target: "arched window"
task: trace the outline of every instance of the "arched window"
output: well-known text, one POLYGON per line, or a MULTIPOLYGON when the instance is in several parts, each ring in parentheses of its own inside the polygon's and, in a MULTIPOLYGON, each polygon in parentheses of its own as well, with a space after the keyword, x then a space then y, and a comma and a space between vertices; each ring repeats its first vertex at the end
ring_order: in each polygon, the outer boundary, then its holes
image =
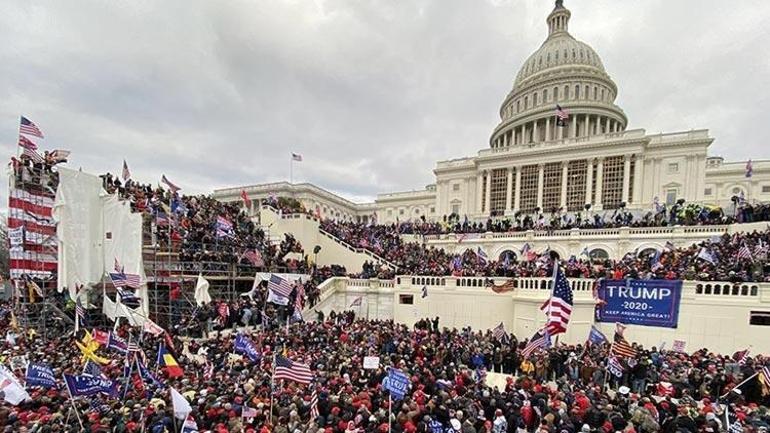
POLYGON ((550 65, 551 57, 550 51, 547 55, 546 64, 549 65, 550 65))
POLYGON ((590 259, 593 261, 604 261, 608 259, 609 255, 607 251, 601 248, 596 248, 592 250, 591 250, 589 254, 590 259))
POLYGON ((589 98, 590 98, 589 86, 587 85, 586 84, 585 89, 584 98, 588 99, 589 98))
POLYGON ((553 100, 556 101, 558 100, 558 87, 554 87, 553 90, 553 100))
POLYGON ((565 100, 569 99, 569 86, 567 85, 564 86, 563 99, 565 100))
POLYGON ((520 110, 520 102, 522 101, 518 100, 517 99, 516 106, 516 112, 518 113, 520 110))
POLYGON ((575 89, 574 99, 579 99, 580 91, 580 86, 576 84, 575 89))
POLYGON ((605 90, 603 87, 601 90, 601 99, 602 101, 606 101, 605 98, 605 90))
POLYGON ((535 93, 533 93, 533 106, 536 106, 538 103, 538 95, 535 91, 535 93))
POLYGON ((593 89, 593 99, 596 100, 598 99, 598 89, 599 88, 595 87, 593 89))
POLYGON ((524 98, 524 107, 525 109, 528 108, 528 98, 526 95, 524 98))

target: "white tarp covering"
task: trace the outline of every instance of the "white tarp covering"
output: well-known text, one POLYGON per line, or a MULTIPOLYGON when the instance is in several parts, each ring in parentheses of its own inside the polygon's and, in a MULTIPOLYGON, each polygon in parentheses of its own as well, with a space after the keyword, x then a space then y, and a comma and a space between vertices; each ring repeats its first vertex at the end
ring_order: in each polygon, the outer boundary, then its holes
POLYGON ((57 224, 57 236, 59 241, 58 256, 58 291, 68 288, 71 299, 75 298, 76 284, 92 284, 100 281, 104 270, 102 247, 102 180, 97 176, 74 170, 59 167, 59 184, 53 209, 53 216, 57 224))
POLYGON ((118 199, 117 195, 110 195, 103 198, 103 230, 104 234, 103 251, 103 261, 107 272, 114 271, 114 263, 117 258, 125 273, 139 275, 143 282, 142 287, 137 292, 137 296, 142 299, 142 313, 147 314, 148 297, 145 283, 146 279, 143 263, 142 250, 142 215, 138 213, 132 213, 129 202, 118 199))
POLYGON ((269 281, 271 275, 275 275, 281 278, 290 282, 294 282, 299 281, 304 283, 311 277, 307 274, 282 273, 257 272, 255 276, 255 281, 254 286, 256 286, 263 281, 269 281))
MULTIPOLYGON (((107 277, 106 273, 114 271, 114 263, 116 258, 126 273, 139 275, 143 282, 146 280, 143 264, 142 249, 142 214, 132 213, 129 204, 118 199, 117 195, 108 195, 102 188, 102 179, 97 176, 64 168, 59 168, 60 180, 53 211, 54 217, 58 223, 57 234, 59 240, 58 281, 59 291, 68 288, 71 298, 74 299, 76 284, 92 285, 101 281, 103 276, 107 277)), ((146 315, 148 302, 146 283, 136 293, 142 300, 142 314, 146 315)))

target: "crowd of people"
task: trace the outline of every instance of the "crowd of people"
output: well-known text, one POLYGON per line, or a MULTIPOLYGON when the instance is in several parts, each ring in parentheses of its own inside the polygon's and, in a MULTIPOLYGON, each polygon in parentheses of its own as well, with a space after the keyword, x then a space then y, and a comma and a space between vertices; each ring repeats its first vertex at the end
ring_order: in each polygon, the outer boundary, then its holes
POLYGON ((123 181, 116 176, 109 173, 102 176, 104 189, 109 193, 117 193, 121 198, 130 202, 133 210, 145 214, 147 226, 154 228, 153 241, 163 248, 168 247, 178 252, 180 262, 238 263, 264 269, 285 269, 295 272, 306 272, 308 268, 302 245, 290 234, 285 234, 280 245, 271 243, 263 230, 254 223, 239 203, 226 203, 205 195, 191 196, 180 194, 172 188, 139 183, 131 179, 123 181))
MULTIPOLYGON (((704 348, 686 354, 633 344, 636 354, 620 358, 620 374, 608 372, 609 344, 558 344, 531 352, 526 351, 527 341, 486 331, 440 327, 439 318, 421 320, 412 328, 389 321, 362 320, 349 311, 331 314, 319 321, 296 323, 287 328, 277 321, 243 329, 256 349, 253 357, 235 349, 236 333, 214 331, 197 338, 182 338, 174 327, 165 335, 154 336, 123 325, 114 332, 126 341, 138 342, 139 352, 117 353, 102 346, 93 353, 106 360, 97 373, 116 384, 116 394, 70 398, 66 387, 26 387, 31 398, 16 405, 0 405, 0 424, 6 432, 179 432, 182 420, 175 420, 169 388, 174 388, 188 400, 199 431, 281 433, 555 433, 600 432, 604 433, 715 432, 726 430, 727 423, 737 422, 746 432, 766 432, 770 426, 768 390, 755 378, 735 387, 770 361, 770 357, 716 354, 704 348), (313 376, 310 384, 274 379, 274 359, 279 356, 308 365, 313 376), (382 383, 390 368, 400 369, 411 382, 403 399, 390 399, 382 383), (160 344, 175 358, 182 372, 155 364, 160 344), (134 356, 143 360, 153 377, 138 374, 137 367, 126 370, 123 361, 134 356), (487 383, 493 372, 510 375, 499 387, 487 383), (379 356, 379 366, 364 369, 363 360, 369 356, 379 356), (79 416, 69 410, 74 406, 79 416)), ((0 323, 6 334, 1 353, 22 382, 25 362, 51 367, 59 383, 63 374, 80 375, 84 368, 83 354, 72 341, 84 339, 84 331, 75 337, 64 330, 48 341, 16 329, 6 304, 0 312, 0 323)))
POLYGON ((550 260, 559 260, 569 277, 623 279, 627 278, 646 279, 678 279, 712 281, 770 281, 767 256, 770 251, 770 231, 728 234, 686 247, 676 247, 672 244, 658 254, 650 254, 637 251, 630 252, 618 260, 591 256, 587 249, 578 257, 560 257, 548 249, 538 252, 528 248, 497 258, 485 257, 483 252, 478 249, 468 249, 458 254, 416 242, 408 242, 401 236, 400 225, 370 225, 359 223, 324 220, 321 225, 324 230, 352 245, 368 249, 399 268, 396 272, 368 263, 360 276, 367 278, 391 278, 395 274, 437 276, 498 276, 517 277, 550 276, 550 260))

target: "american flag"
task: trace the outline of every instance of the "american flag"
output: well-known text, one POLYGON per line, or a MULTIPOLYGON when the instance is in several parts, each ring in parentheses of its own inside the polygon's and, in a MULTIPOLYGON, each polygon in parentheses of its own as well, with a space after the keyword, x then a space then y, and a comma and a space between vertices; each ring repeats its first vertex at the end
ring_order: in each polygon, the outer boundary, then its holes
POLYGON ((550 336, 548 332, 547 328, 543 328, 535 333, 528 343, 522 351, 522 355, 526 357, 530 356, 534 351, 540 348, 546 348, 550 347, 550 336))
POLYGON ((362 305, 362 297, 360 296, 353 300, 353 301, 350 305, 350 307, 361 307, 362 305))
POLYGON ((631 346, 625 338, 624 339, 623 333, 626 327, 618 323, 616 326, 616 330, 613 343, 611 347, 611 355, 626 357, 635 357, 637 353, 635 349, 631 346))
POLYGON ((216 234, 217 237, 229 237, 233 236, 233 224, 225 217, 221 216, 217 216, 215 224, 216 234))
POLYGON ((770 250, 770 248, 760 239, 754 250, 754 255, 760 260, 765 260, 767 259, 767 255, 770 250))
POLYGON ((554 288, 551 298, 541 306, 541 310, 547 314, 547 327, 549 334, 554 335, 566 332, 566 326, 568 325, 571 315, 573 303, 573 291, 563 271, 559 267, 557 263, 554 281, 554 288))
POLYGON ((297 288, 295 298, 295 310, 297 310, 301 312, 304 306, 304 300, 305 292, 304 287, 301 283, 296 286, 298 287, 297 288))
POLYGON ((52 160, 57 163, 60 162, 66 162, 68 157, 71 153, 71 151, 67 150, 55 149, 57 150, 52 151, 49 155, 52 160))
POLYGON ((765 389, 770 389, 770 367, 765 366, 760 369, 758 377, 760 381, 765 389))
POLYGON ((123 303, 127 303, 141 302, 141 299, 133 293, 129 291, 126 291, 116 286, 118 295, 121 302, 123 303))
POLYGON ((302 155, 297 153, 293 153, 293 151, 291 155, 293 161, 296 161, 301 162, 303 159, 302 155))
POLYGON ((300 383, 307 384, 313 379, 313 375, 308 365, 303 363, 295 362, 281 355, 276 355, 275 358, 274 379, 286 379, 295 381, 300 383))
POLYGON ((560 105, 556 104, 556 108, 557 126, 561 127, 566 126, 567 121, 569 118, 569 113, 568 111, 563 109, 560 105))
POLYGON ((318 407, 318 399, 317 390, 314 388, 311 394, 310 405, 310 414, 312 419, 317 419, 320 415, 320 413, 318 407))
POLYGON ((128 180, 131 176, 126 160, 125 159, 123 160, 122 177, 124 182, 128 180))
POLYGON ((169 181, 168 178, 164 175, 162 175, 162 177, 161 182, 162 182, 167 185, 172 192, 175 193, 181 189, 176 185, 169 181))
POLYGON ((288 298, 291 293, 293 288, 290 282, 276 275, 272 274, 268 283, 268 289, 283 297, 288 298))
POLYGON ((40 138, 44 138, 44 137, 40 129, 31 121, 25 117, 21 115, 19 132, 25 134, 35 136, 40 138))
POLYGON ((242 409, 242 412, 241 417, 244 418, 255 418, 257 415, 257 411, 255 408, 251 408, 246 405, 244 405, 242 409))
POLYGON ((18 145, 26 149, 32 150, 34 151, 38 149, 38 146, 33 142, 24 136, 19 134, 19 138, 18 145))
POLYGON ((249 250, 243 253, 243 257, 247 259, 252 265, 256 267, 260 267, 264 266, 264 261, 261 252, 255 249, 253 250, 249 250))
POLYGON ((750 348, 747 348, 747 349, 737 352, 733 356, 739 365, 745 365, 749 356, 750 350, 750 348))
POLYGON ((45 159, 38 153, 34 150, 28 149, 29 148, 24 148, 22 155, 24 155, 31 159, 34 163, 39 163, 41 164, 45 162, 45 159))
POLYGON ((505 331, 503 322, 501 322, 498 326, 494 328, 493 332, 494 338, 503 343, 507 343, 509 341, 509 337, 506 331, 505 331))
POLYGON ((76 314, 81 324, 85 323, 85 310, 83 306, 79 297, 77 297, 75 309, 76 314))
POLYGON ((512 291, 515 289, 515 279, 508 279, 506 282, 500 285, 496 285, 493 280, 488 281, 487 286, 491 288, 493 292, 498 293, 504 293, 512 291))
POLYGON ((751 251, 747 245, 743 244, 736 254, 736 258, 739 258, 752 259, 752 255, 751 251))
POLYGON ((114 272, 109 274, 113 284, 116 288, 120 287, 124 287, 139 288, 141 285, 141 279, 139 275, 135 274, 127 274, 123 272, 114 272))

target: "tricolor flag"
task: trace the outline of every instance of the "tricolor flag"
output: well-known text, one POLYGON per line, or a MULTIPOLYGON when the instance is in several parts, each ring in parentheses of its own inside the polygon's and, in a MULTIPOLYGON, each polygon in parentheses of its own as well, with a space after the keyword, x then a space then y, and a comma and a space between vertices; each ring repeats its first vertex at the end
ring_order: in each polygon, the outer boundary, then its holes
POLYGON ((291 155, 292 162, 293 161, 301 162, 303 159, 302 155, 297 153, 292 152, 291 155))
POLYGON ((171 353, 167 350, 165 346, 161 343, 159 346, 157 361, 157 365, 162 368, 164 368, 169 377, 179 377, 183 376, 183 371, 171 353))
POLYGON ((44 137, 41 131, 37 126, 37 125, 24 116, 21 116, 20 121, 20 125, 19 132, 25 134, 35 136, 40 138, 44 138, 44 137))
POLYGON ((558 103, 556 106, 556 116, 557 120, 556 123, 558 127, 565 127, 569 118, 569 112, 561 107, 558 103))
POLYGON ((124 182, 130 179, 131 175, 126 161, 125 159, 123 160, 122 177, 124 182))

